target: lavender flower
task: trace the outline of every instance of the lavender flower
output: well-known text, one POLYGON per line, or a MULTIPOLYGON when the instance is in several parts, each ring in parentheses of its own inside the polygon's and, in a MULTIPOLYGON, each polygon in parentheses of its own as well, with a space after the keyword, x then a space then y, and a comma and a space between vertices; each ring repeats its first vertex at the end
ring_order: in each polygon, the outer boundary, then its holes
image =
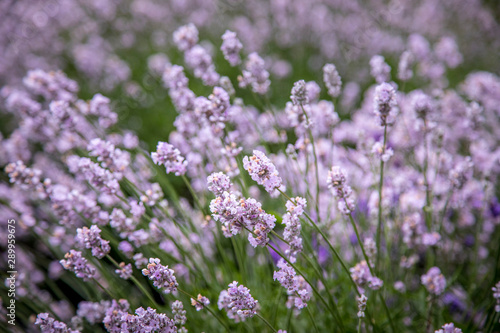
POLYGON ((421 283, 425 286, 429 293, 437 296, 443 293, 443 292, 446 287, 446 281, 439 268, 437 267, 432 267, 426 274, 421 277, 421 283))
POLYGON ((224 54, 224 58, 229 62, 231 66, 235 66, 240 65, 241 61, 239 53, 243 46, 238 38, 236 33, 228 30, 226 30, 222 37, 223 42, 221 46, 221 50, 224 54))
POLYGON ((98 189, 105 193, 110 194, 116 194, 119 190, 119 185, 118 181, 121 177, 120 173, 115 174, 93 162, 88 158, 79 158, 76 156, 71 156, 67 161, 69 170, 75 173, 79 172, 83 173, 83 174, 90 184, 94 186, 98 189))
POLYGON ((164 293, 176 292, 178 284, 176 279, 174 275, 174 270, 168 268, 168 266, 164 266, 160 264, 160 259, 156 258, 150 258, 146 269, 142 270, 143 275, 147 276, 153 281, 153 285, 160 289, 164 289, 164 293))
POLYGON ((269 159, 263 152, 254 149, 253 154, 250 158, 246 155, 243 160, 243 165, 244 169, 248 171, 252 179, 259 184, 264 186, 267 192, 271 193, 278 189, 282 186, 282 181, 276 168, 269 159))
POLYGON ((175 148, 171 145, 165 142, 159 142, 157 146, 157 151, 150 154, 154 163, 160 165, 165 165, 167 174, 173 172, 176 176, 185 175, 188 162, 181 155, 179 150, 175 148))
POLYGON ((326 64, 323 68, 323 80, 330 96, 334 98, 338 97, 340 95, 342 84, 341 78, 334 64, 326 64))
POLYGON ((77 235, 74 240, 79 243, 81 247, 93 250, 92 251, 92 255, 100 259, 102 259, 105 255, 109 253, 111 249, 109 245, 109 241, 103 240, 100 235, 101 231, 96 225, 92 225, 90 229, 86 227, 80 228, 77 229, 77 235))
POLYGON ((289 259, 293 264, 296 260, 297 255, 301 252, 303 248, 302 244, 301 229, 300 216, 303 214, 305 206, 307 205, 306 199, 297 196, 294 200, 295 204, 289 201, 286 202, 287 213, 283 216, 282 223, 285 224, 285 228, 283 234, 284 239, 289 243, 289 248, 285 252, 289 257, 289 259))
POLYGON ((365 317, 365 313, 366 305, 368 299, 365 294, 361 294, 361 296, 357 297, 356 297, 358 305, 358 311, 357 315, 360 319, 361 318, 365 317))
POLYGON ((418 118, 425 119, 427 118, 429 114, 433 113, 435 108, 434 104, 432 100, 429 96, 424 93, 420 91, 418 91, 413 94, 411 102, 412 108, 416 114, 418 118))
POLYGON ((373 290, 377 290, 381 288, 383 284, 383 281, 377 277, 373 276, 370 271, 367 263, 364 260, 359 263, 354 266, 355 267, 350 268, 351 276, 355 283, 362 289, 366 285, 373 290))
POLYGON ((376 87, 375 93, 374 104, 374 112, 376 116, 380 118, 380 122, 381 126, 385 126, 393 123, 395 117, 397 113, 397 108, 396 93, 393 87, 389 84, 384 82, 376 87))
POLYGON ((442 329, 436 330, 435 333, 462 333, 462 330, 458 328, 455 327, 453 323, 449 323, 442 326, 442 329))
POLYGON ((197 44, 198 40, 198 31, 195 25, 191 23, 180 27, 174 32, 173 37, 174 42, 178 48, 178 49, 182 51, 186 51, 190 49, 197 44))
POLYGON ((130 154, 119 149, 114 146, 111 142, 102 140, 97 138, 91 140, 87 147, 90 156, 96 156, 102 167, 107 168, 114 172, 119 172, 124 171, 126 167, 130 164, 130 154))
POLYGON ((304 105, 309 103, 309 100, 306 86, 306 82, 304 80, 300 80, 296 82, 295 82, 293 87, 291 91, 291 99, 294 105, 304 105))
POLYGON ((120 278, 127 280, 128 279, 132 276, 133 271, 132 270, 132 265, 130 264, 126 264, 123 262, 122 262, 119 264, 120 268, 115 270, 115 273, 119 274, 120 278))
POLYGON ((186 51, 185 56, 185 61, 188 66, 193 69, 195 77, 202 79, 203 83, 206 85, 215 85, 219 81, 220 75, 216 72, 215 67, 213 63, 212 58, 205 48, 199 45, 196 45, 186 51))
POLYGON ((48 313, 39 313, 35 322, 35 325, 39 325, 42 333, 80 333, 80 331, 69 329, 66 324, 62 322, 54 320, 54 318, 50 317, 48 313))
POLYGON ((257 314, 258 301, 251 296, 249 289, 242 285, 238 286, 238 282, 234 281, 229 284, 229 288, 220 292, 218 303, 219 310, 226 309, 229 318, 243 321, 248 318, 251 318, 257 314))
POLYGON ((210 302, 208 298, 199 294, 198 295, 196 300, 191 298, 191 305, 195 307, 196 311, 199 311, 210 304, 210 302))
POLYGON ((77 315, 82 318, 85 318, 90 324, 94 324, 99 323, 104 319, 106 310, 111 306, 111 302, 109 301, 92 302, 82 301, 78 305, 77 315))
POLYGON ((403 81, 407 81, 411 79, 413 76, 413 72, 412 68, 413 62, 414 61, 412 53, 409 51, 404 51, 401 55, 398 66, 398 78, 403 81))
POLYGON ((29 71, 27 75, 23 80, 24 85, 34 93, 43 97, 48 100, 74 101, 76 98, 76 94, 78 91, 78 84, 74 81, 70 79, 63 73, 59 71, 57 72, 52 71, 48 72, 38 69, 29 71))
POLYGON ((80 251, 71 250, 65 254, 65 259, 60 261, 61 265, 67 270, 73 271, 77 277, 81 278, 85 281, 89 280, 95 277, 96 272, 95 268, 89 265, 86 260, 82 255, 80 251))
POLYGON ((217 172, 219 173, 212 173, 209 177, 208 175, 207 182, 208 190, 217 196, 221 196, 225 191, 229 191, 229 189, 232 185, 230 178, 225 174, 221 172, 217 172))
POLYGON ((238 76, 239 86, 243 88, 250 86, 255 93, 262 94, 266 94, 268 90, 270 85, 269 74, 265 67, 265 62, 257 53, 253 52, 254 53, 249 54, 248 58, 245 64, 245 70, 242 71, 242 76, 238 76))
POLYGON ((456 164, 449 172, 448 177, 452 186, 457 189, 461 189, 467 181, 467 180, 471 178, 472 170, 474 164, 472 161, 470 155, 463 160, 456 164))
POLYGON ((500 312, 500 280, 492 289, 493 293, 493 297, 496 301, 497 305, 496 303, 495 310, 496 312, 500 312))
POLYGON ((294 292, 298 290, 298 283, 295 278, 297 273, 293 267, 288 264, 284 259, 280 259, 277 265, 280 270, 273 273, 273 279, 278 281, 281 285, 289 291, 294 292))
POLYGON ((350 214, 354 209, 354 201, 351 197, 352 191, 351 187, 346 184, 347 180, 346 176, 345 171, 338 166, 333 166, 329 172, 327 182, 328 188, 332 189, 333 195, 338 198, 338 208, 342 213, 346 214, 350 214))
POLYGON ((390 73, 391 69, 389 65, 385 62, 385 58, 384 57, 379 55, 376 55, 371 58, 370 62, 371 70, 371 74, 375 79, 378 84, 389 81, 390 77, 390 73))
POLYGON ((180 326, 185 325, 186 321, 187 321, 186 314, 186 310, 184 310, 182 302, 178 300, 177 300, 173 302, 171 306, 174 317, 173 319, 176 325, 180 326))
POLYGON ((382 142, 378 141, 373 145, 372 149, 372 153, 379 159, 385 162, 386 162, 393 156, 394 152, 392 148, 387 148, 387 146, 384 150, 384 146, 382 142))

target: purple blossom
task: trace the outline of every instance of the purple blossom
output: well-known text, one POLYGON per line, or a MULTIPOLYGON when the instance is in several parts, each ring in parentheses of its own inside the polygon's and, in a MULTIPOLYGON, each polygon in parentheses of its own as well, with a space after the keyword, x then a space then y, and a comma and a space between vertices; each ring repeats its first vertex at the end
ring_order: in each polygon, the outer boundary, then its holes
POLYGON ((220 75, 216 72, 215 67, 213 63, 212 58, 206 49, 199 45, 196 45, 186 51, 185 56, 185 61, 188 66, 193 69, 195 77, 202 79, 203 83, 206 85, 215 85, 219 81, 220 75))
POLYGON ((191 23, 180 27, 174 32, 173 37, 174 42, 178 48, 180 50, 184 52, 190 49, 197 44, 198 40, 198 31, 195 25, 191 23))
POLYGON ((378 84, 389 81, 390 77, 390 73, 391 69, 389 65, 385 62, 385 58, 384 57, 379 55, 375 55, 370 59, 371 74, 375 79, 378 84))
POLYGON ((91 302, 83 301, 78 304, 77 316, 84 318, 91 324, 96 324, 102 322, 105 316, 106 310, 111 306, 111 302, 109 301, 91 302))
POLYGON ((365 313, 366 305, 368 298, 364 295, 366 294, 361 294, 361 296, 356 297, 358 305, 358 312, 357 314, 358 318, 362 318, 365 317, 365 313))
POLYGON ((294 292, 298 290, 298 284, 295 278, 297 273, 293 267, 288 264, 284 259, 280 259, 277 264, 279 271, 275 271, 273 275, 273 280, 277 280, 281 285, 289 291, 294 292))
POLYGON ((142 270, 143 275, 147 276, 153 281, 153 285, 159 289, 163 289, 164 292, 168 294, 177 290, 178 283, 174 275, 174 270, 168 268, 168 266, 164 266, 160 264, 160 259, 156 258, 150 258, 146 269, 142 270))
POLYGON ((88 114, 90 115, 97 116, 100 127, 109 128, 117 122, 118 118, 117 114, 111 110, 110 103, 110 99, 100 94, 95 94, 88 104, 88 114))
POLYGON ((412 66, 414 61, 414 57, 410 51, 404 51, 401 55, 398 66, 398 78, 403 81, 407 81, 411 79, 413 77, 413 73, 412 66))
POLYGON ((370 271, 367 263, 364 260, 359 263, 354 266, 355 267, 350 268, 351 276, 354 281, 362 290, 367 285, 373 290, 377 290, 381 288, 383 284, 383 281, 377 277, 373 276, 370 271))
POLYGON ((82 255, 80 251, 71 250, 65 254, 65 259, 60 260, 61 265, 67 270, 69 270, 75 273, 77 277, 81 278, 85 281, 89 280, 95 277, 96 272, 95 268, 89 265, 86 260, 82 255))
POLYGON ((176 65, 170 65, 166 66, 162 76, 163 83, 168 89, 177 90, 184 88, 188 88, 189 79, 185 76, 183 67, 176 65))
POLYGON ((240 64, 241 60, 239 54, 240 50, 244 47, 238 38, 236 33, 228 30, 222 35, 223 42, 221 46, 221 50, 224 54, 224 58, 229 62, 231 66, 236 66, 240 64))
POLYGON ((500 280, 492 289, 493 293, 493 297, 496 301, 495 311, 498 312, 500 312, 500 280))
POLYGON ((244 169, 248 171, 252 179, 259 184, 264 186, 267 192, 271 193, 278 189, 283 185, 282 180, 275 166, 263 152, 254 149, 252 157, 245 156, 243 160, 243 165, 244 169))
POLYGON ((120 172, 124 171, 126 167, 130 164, 130 154, 119 149, 114 146, 111 142, 102 140, 97 138, 91 140, 87 147, 90 156, 95 156, 100 163, 103 168, 108 168, 114 172, 120 172))
POLYGON ((83 248, 92 249, 92 255, 100 259, 101 259, 110 252, 111 249, 109 245, 109 241, 103 240, 100 235, 101 231, 96 225, 92 225, 90 229, 86 227, 80 228, 77 229, 77 235, 74 240, 83 248))
POLYGON ((438 267, 431 267, 428 272, 421 277, 421 283, 425 286, 429 293, 437 296, 443 293, 446 287, 446 280, 438 267))
POLYGON ((133 272, 132 265, 130 264, 126 264, 123 262, 122 262, 119 264, 120 268, 115 270, 115 273, 119 275, 120 277, 121 278, 126 280, 130 278, 132 276, 133 272))
POLYGON ((234 281, 229 284, 229 288, 220 292, 218 303, 219 310, 225 309, 228 313, 228 317, 237 321, 243 321, 247 318, 251 318, 257 314, 258 302, 251 295, 249 289, 242 285, 238 286, 238 282, 234 281))
POLYGON ((186 321, 187 321, 186 314, 186 310, 184 310, 182 302, 178 300, 177 300, 173 302, 171 306, 174 317, 173 319, 176 325, 185 325, 186 321))
POLYGON ((338 166, 333 166, 328 173, 327 183, 328 187, 332 190, 333 195, 338 198, 338 210, 345 214, 350 214, 354 209, 354 201, 351 197, 352 193, 352 190, 350 186, 346 184, 347 178, 345 171, 338 166))
POLYGON ((42 333, 79 333, 80 331, 69 329, 65 323, 57 321, 53 318, 47 313, 39 313, 35 322, 35 325, 39 325, 42 333))
POLYGON ((225 174, 221 172, 217 172, 219 173, 212 173, 207 179, 207 184, 208 190, 217 196, 222 196, 223 192, 229 191, 229 190, 232 185, 230 178, 225 174))
POLYGON ((52 71, 48 72, 38 69, 29 71, 27 75, 23 80, 24 85, 35 94, 43 96, 45 99, 50 100, 73 101, 76 99, 76 94, 78 91, 78 84, 74 81, 70 79, 63 73, 59 71, 57 72, 52 71))
POLYGON ((323 80, 330 96, 334 98, 338 97, 340 95, 342 84, 341 78, 334 64, 326 64, 323 68, 323 80))
POLYGON ((195 307, 196 311, 199 311, 210 304, 210 302, 208 298, 199 294, 198 295, 196 300, 191 298, 191 305, 195 307))
POLYGON ((291 97, 290 97, 294 105, 304 105, 309 103, 309 100, 307 90, 306 83, 304 80, 300 80, 296 82, 295 82, 293 87, 291 91, 291 97))
POLYGON ((453 323, 449 323, 442 326, 442 329, 436 330, 435 333, 462 333, 462 330, 458 328, 455 327, 453 323))
POLYGON ((285 252, 289 257, 289 259, 293 264, 296 260, 297 255, 301 252, 303 248, 302 244, 301 229, 300 216, 303 214, 305 206, 307 205, 306 199, 300 197, 296 197, 293 203, 289 201, 286 202, 287 213, 283 216, 282 223, 285 224, 285 228, 283 234, 284 239, 289 243, 289 248, 285 252))
POLYGON ((69 167, 70 171, 76 173, 82 173, 89 183, 94 186, 98 189, 107 194, 115 194, 120 190, 118 181, 121 177, 120 173, 115 174, 108 170, 101 167, 97 164, 93 162, 88 158, 83 157, 81 158, 76 157, 74 158, 69 158, 67 162, 69 167))
POLYGON ((249 54, 246 62, 245 63, 245 68, 242 72, 242 76, 238 76, 239 86, 243 88, 250 86, 252 90, 256 93, 264 95, 268 90, 271 83, 269 79, 269 72, 265 68, 265 62, 257 53, 253 52, 254 53, 249 54))
POLYGON ((177 176, 185 174, 188 162, 181 155, 179 150, 171 145, 165 142, 159 142, 157 146, 157 151, 150 154, 154 163, 160 165, 165 165, 167 174, 173 172, 177 176))
POLYGON ((396 92, 394 88, 389 84, 384 82, 376 87, 375 93, 374 104, 374 112, 376 116, 380 118, 380 122, 381 126, 385 126, 389 124, 392 124, 397 113, 397 109, 396 92))
POLYGON ((427 115, 434 113, 435 107, 433 100, 429 96, 424 93, 420 91, 416 91, 413 95, 411 101, 412 108, 417 116, 418 118, 425 119, 429 116, 427 115))

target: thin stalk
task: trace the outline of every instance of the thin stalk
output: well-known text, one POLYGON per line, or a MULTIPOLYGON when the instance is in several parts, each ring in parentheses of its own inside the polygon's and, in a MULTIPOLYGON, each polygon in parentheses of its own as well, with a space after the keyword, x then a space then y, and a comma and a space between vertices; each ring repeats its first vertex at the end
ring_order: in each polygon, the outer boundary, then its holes
POLYGON ((312 315, 311 311, 309 307, 306 307, 306 309, 313 325, 316 333, 319 333, 319 331, 314 319, 314 317, 312 315))
MULTIPOLYGON (((380 174, 378 192, 378 198, 379 196, 378 205, 378 221, 376 237, 377 254, 376 259, 376 267, 379 268, 380 266, 381 241, 382 225, 382 197, 383 191, 384 169, 384 162, 381 157, 380 164, 380 174)), ((386 149, 387 135, 387 125, 385 125, 384 128, 383 146, 382 149, 383 150, 382 154, 384 154, 386 149)))
MULTIPOLYGON (((318 222, 319 224, 320 222, 320 216, 319 212, 320 200, 320 192, 319 173, 318 160, 317 156, 314 142, 314 138, 311 130, 309 126, 308 128, 307 128, 312 147, 313 151, 314 163, 315 167, 316 185, 316 211, 318 222)), ((309 119, 307 114, 302 104, 300 104, 302 110, 305 116, 307 122, 309 123, 309 119)))
POLYGON ((277 330, 263 317, 258 313, 256 313, 256 316, 264 322, 272 331, 273 332, 277 332, 277 330))
MULTIPOLYGON (((326 236, 322 231, 312 219, 305 211, 304 214, 309 221, 313 226, 321 235, 329 247, 332 252, 340 263, 344 271, 345 271, 358 294, 359 296, 359 291, 357 290, 357 286, 352 277, 349 270, 343 261, 338 253, 332 245, 326 236)), ((296 205, 295 201, 288 196, 288 195, 279 189, 277 190, 286 198, 295 205, 296 205)))

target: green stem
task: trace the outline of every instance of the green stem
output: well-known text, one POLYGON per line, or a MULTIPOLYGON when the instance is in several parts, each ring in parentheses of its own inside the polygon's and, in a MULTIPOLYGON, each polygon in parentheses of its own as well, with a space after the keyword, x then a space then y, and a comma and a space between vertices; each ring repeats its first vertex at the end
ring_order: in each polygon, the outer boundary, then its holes
POLYGON ((256 313, 256 316, 264 322, 272 331, 273 332, 277 332, 277 330, 263 317, 258 313, 256 313))
MULTIPOLYGON (((380 164, 380 174, 378 192, 378 198, 379 196, 378 205, 378 221, 376 237, 377 254, 376 257, 376 266, 378 270, 380 266, 381 241, 382 225, 382 203, 384 172, 384 162, 381 157, 380 164)), ((387 137, 387 124, 384 127, 384 136, 383 141, 382 154, 385 154, 387 137)))

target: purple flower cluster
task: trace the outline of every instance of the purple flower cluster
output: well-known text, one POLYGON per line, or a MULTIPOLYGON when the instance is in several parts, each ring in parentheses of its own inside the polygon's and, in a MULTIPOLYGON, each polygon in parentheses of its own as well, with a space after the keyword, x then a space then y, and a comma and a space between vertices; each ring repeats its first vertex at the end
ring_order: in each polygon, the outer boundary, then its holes
POLYGON ((254 53, 249 54, 247 59, 245 63, 245 68, 242 72, 242 76, 238 76, 239 86, 243 88, 250 86, 253 92, 263 95, 267 93, 268 90, 271 83, 269 79, 269 72, 265 68, 265 62, 256 52, 252 52, 254 53))
POLYGON ((377 83, 380 84, 384 82, 388 82, 390 78, 390 73, 391 69, 389 65, 385 62, 385 58, 384 57, 379 55, 376 55, 371 58, 370 62, 371 72, 372 77, 374 77, 377 83))
POLYGON ((121 178, 121 173, 114 173, 107 169, 103 168, 96 163, 92 162, 89 158, 73 155, 68 158, 67 163, 70 171, 76 174, 82 174, 90 184, 105 193, 110 194, 114 194, 120 192, 119 181, 121 178))
POLYGON ((365 317, 365 313, 366 305, 368 299, 365 294, 361 294, 361 296, 357 297, 358 309, 357 317, 361 318, 365 317))
POLYGON ((374 107, 374 112, 376 116, 380 118, 380 122, 381 126, 385 126, 393 123, 398 111, 397 106, 396 96, 396 92, 392 85, 384 82, 377 86, 375 90, 374 107))
POLYGON ((496 301, 495 311, 498 312, 500 312, 500 281, 494 286, 496 287, 492 287, 493 295, 493 297, 496 301))
POLYGON ((441 274, 441 270, 437 267, 431 267, 428 272, 421 277, 421 282, 425 287, 429 293, 435 296, 438 296, 442 294, 446 287, 446 281, 445 277, 441 274))
POLYGON ((95 268, 89 265, 86 260, 82 255, 80 251, 71 250, 64 255, 65 259, 60 260, 61 265, 67 270, 69 270, 75 273, 77 277, 81 278, 85 281, 89 280, 95 277, 96 273, 95 268))
POLYGON ((198 295, 196 300, 192 298, 191 299, 191 305, 195 307, 196 311, 199 311, 210 304, 210 302, 208 298, 199 294, 198 295))
POLYGON ((347 177, 344 170, 337 166, 333 166, 328 173, 327 183, 328 187, 332 190, 333 195, 338 199, 338 210, 345 214, 350 214, 354 209, 354 200, 351 196, 352 194, 352 190, 350 186, 346 184, 347 182, 347 177))
POLYGON ((258 301, 251 296, 249 289, 242 285, 238 286, 238 282, 234 281, 228 285, 229 289, 221 291, 218 301, 218 307, 220 310, 225 309, 227 312, 229 318, 233 319, 237 322, 246 320, 248 318, 252 318, 257 314, 258 306, 258 301))
POLYGON ((245 156, 243 160, 243 166, 245 170, 247 170, 253 180, 259 184, 264 186, 267 192, 272 193, 283 185, 282 180, 275 166, 266 155, 262 152, 258 150, 254 150, 252 157, 245 156))
POLYGON ((239 233, 245 228, 253 232, 248 235, 249 242, 253 247, 260 246, 265 246, 269 241, 268 234, 274 228, 276 219, 273 215, 268 214, 261 208, 261 204, 252 198, 246 199, 242 198, 238 200, 234 193, 230 192, 223 192, 222 195, 212 200, 210 204, 210 208, 213 218, 223 224, 223 232, 226 237, 230 237, 239 233))
POLYGON ((101 231, 96 225, 92 225, 90 229, 86 227, 80 228, 77 229, 77 234, 74 240, 83 248, 92 249, 92 255, 100 259, 109 253, 111 249, 109 245, 109 241, 103 240, 100 235, 101 231))
POLYGON ((115 147, 111 142, 102 140, 98 138, 94 138, 96 139, 92 139, 87 147, 90 156, 96 156, 98 162, 100 162, 102 167, 109 169, 114 172, 123 172, 130 163, 130 154, 120 149, 115 147))
POLYGON ((158 289, 162 289, 164 293, 171 293, 176 291, 178 284, 175 276, 174 275, 174 270, 160 264, 160 259, 156 258, 150 258, 149 263, 146 268, 142 270, 143 275, 147 276, 153 281, 153 285, 157 287, 158 289))
POLYGON ((331 97, 336 98, 340 95, 342 86, 341 78, 334 64, 326 64, 323 68, 323 80, 328 91, 328 93, 331 97))
POLYGON ((436 330, 435 333, 462 333, 462 330, 456 327, 455 327, 453 323, 449 323, 442 326, 442 329, 436 330))
POLYGON ((66 324, 62 322, 57 321, 53 318, 47 313, 41 313, 37 315, 37 318, 34 324, 40 326, 41 333, 78 333, 81 331, 69 329, 66 324))
POLYGON ((291 97, 290 97, 294 105, 304 105, 309 103, 309 99, 307 89, 306 83, 304 80, 300 80, 296 82, 295 82, 293 87, 291 91, 291 97))
POLYGON ((120 277, 121 278, 126 280, 130 278, 132 276, 133 272, 132 265, 130 264, 126 264, 123 262, 122 262, 119 264, 120 268, 115 270, 115 274, 116 272, 120 277))
POLYGON ((283 234, 284 240, 288 242, 289 246, 285 253, 289 256, 289 260, 293 263, 296 262, 297 255, 301 252, 303 248, 302 244, 300 216, 304 213, 304 209, 307 204, 306 198, 296 197, 293 203, 288 200, 286 204, 287 212, 283 215, 282 223, 286 225, 283 234))
POLYGON ((370 289, 375 290, 380 289, 383 285, 383 281, 377 277, 372 275, 366 262, 367 261, 362 261, 354 266, 355 267, 350 268, 351 276, 354 281, 358 286, 363 293, 363 287, 367 285, 370 289))
POLYGON ((294 268, 284 260, 280 259, 277 264, 279 271, 275 271, 273 274, 273 279, 278 281, 283 287, 287 289, 287 293, 289 297, 287 304, 290 308, 292 304, 297 310, 301 310, 303 308, 307 306, 307 302, 310 300, 311 294, 311 289, 309 285, 305 282, 302 276, 298 276, 294 268))
POLYGON ((231 66, 236 66, 241 63, 241 59, 239 53, 243 47, 242 43, 240 41, 237 37, 237 33, 227 30, 222 36, 223 42, 221 46, 221 50, 223 53, 225 59, 229 62, 231 66))
POLYGON ((177 176, 185 174, 188 162, 181 155, 179 149, 175 148, 170 144, 165 142, 159 142, 157 146, 157 151, 151 153, 152 160, 156 164, 165 166, 167 174, 172 172, 177 176))
POLYGON ((219 173, 212 173, 207 179, 207 184, 208 190, 218 197, 223 195, 224 192, 229 192, 229 190, 232 185, 230 178, 225 174, 221 172, 217 172, 219 173))

